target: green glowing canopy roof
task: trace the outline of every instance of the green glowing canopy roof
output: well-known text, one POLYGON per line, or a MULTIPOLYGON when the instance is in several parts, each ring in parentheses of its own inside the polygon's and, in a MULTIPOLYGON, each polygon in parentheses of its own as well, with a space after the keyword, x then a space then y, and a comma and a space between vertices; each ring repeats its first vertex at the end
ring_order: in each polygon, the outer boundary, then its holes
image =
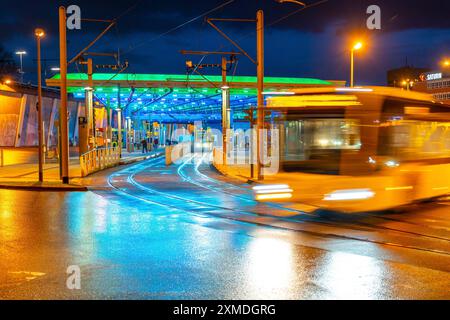
MULTIPOLYGON (((211 114, 220 114, 221 106, 221 95, 222 77, 208 75, 204 77, 197 75, 131 74, 95 73, 93 77, 94 97, 98 102, 115 107, 125 108, 134 112, 171 112, 169 113, 203 112, 211 114)), ((227 83, 230 88, 230 102, 234 111, 245 109, 256 104, 256 88, 257 78, 246 76, 228 76, 227 83)), ((265 91, 272 91, 301 88, 315 86, 328 86, 337 85, 337 82, 333 82, 316 79, 301 78, 264 77, 265 91)), ((88 85, 88 78, 86 73, 69 73, 68 78, 68 92, 73 93, 76 98, 83 98, 85 89, 88 85)), ((59 86, 60 74, 46 80, 48 86, 59 86)))
MULTIPOLYGON (((207 84, 208 82, 205 78, 214 83, 221 83, 223 77, 207 75, 204 79, 201 75, 188 75, 143 74, 122 74, 96 73, 92 75, 94 81, 100 81, 117 82, 119 81, 132 82, 193 82, 207 84)), ((265 77, 264 81, 267 84, 279 85, 283 84, 290 85, 304 85, 308 86, 319 85, 332 85, 332 82, 317 79, 305 78, 295 78, 273 77, 265 77)), ((242 84, 240 83, 256 84, 257 78, 250 76, 229 76, 226 81, 232 84, 242 84)), ((71 73, 66 77, 70 81, 87 81, 87 74, 81 73, 71 73)), ((46 81, 50 83, 48 84, 59 82, 51 80, 60 80, 60 75, 58 74, 46 81)))

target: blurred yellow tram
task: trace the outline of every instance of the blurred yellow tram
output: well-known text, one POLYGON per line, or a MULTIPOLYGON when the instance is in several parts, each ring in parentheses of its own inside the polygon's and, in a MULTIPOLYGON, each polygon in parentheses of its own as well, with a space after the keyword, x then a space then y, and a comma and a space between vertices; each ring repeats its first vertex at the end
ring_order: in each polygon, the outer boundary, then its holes
POLYGON ((450 190, 450 107, 434 101, 431 96, 392 88, 372 87, 368 88, 321 88, 288 92, 268 98, 267 110, 272 120, 272 129, 279 129, 279 174, 266 178, 265 185, 255 187, 256 200, 278 200, 308 204, 315 207, 346 212, 359 212, 383 210, 448 194, 450 190))

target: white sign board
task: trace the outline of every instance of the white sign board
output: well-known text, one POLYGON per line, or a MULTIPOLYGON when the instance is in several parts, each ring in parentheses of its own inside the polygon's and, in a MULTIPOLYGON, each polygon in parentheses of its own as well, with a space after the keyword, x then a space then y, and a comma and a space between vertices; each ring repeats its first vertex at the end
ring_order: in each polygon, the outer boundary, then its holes
POLYGON ((427 74, 426 78, 427 80, 428 81, 442 79, 442 73, 433 73, 431 74, 427 74))

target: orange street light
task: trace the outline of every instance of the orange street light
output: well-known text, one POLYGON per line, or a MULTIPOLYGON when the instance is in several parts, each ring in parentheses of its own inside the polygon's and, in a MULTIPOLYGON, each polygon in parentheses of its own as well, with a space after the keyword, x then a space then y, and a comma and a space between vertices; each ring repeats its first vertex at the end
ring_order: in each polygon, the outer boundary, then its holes
POLYGON ((413 81, 409 79, 405 80, 403 80, 401 84, 402 84, 402 86, 406 88, 407 92, 408 90, 409 92, 414 85, 414 81, 413 81))
POLYGON ((362 42, 356 42, 353 46, 351 50, 351 75, 350 86, 353 87, 354 87, 354 51, 360 50, 363 46, 362 42))
POLYGON ((360 42, 358 42, 354 44, 353 49, 354 50, 360 50, 363 46, 364 45, 360 42))
POLYGON ((36 28, 35 31, 35 36, 38 38, 43 38, 45 36, 45 32, 44 30, 40 28, 36 28))
POLYGON ((442 63, 444 67, 450 67, 450 59, 445 59, 442 63))

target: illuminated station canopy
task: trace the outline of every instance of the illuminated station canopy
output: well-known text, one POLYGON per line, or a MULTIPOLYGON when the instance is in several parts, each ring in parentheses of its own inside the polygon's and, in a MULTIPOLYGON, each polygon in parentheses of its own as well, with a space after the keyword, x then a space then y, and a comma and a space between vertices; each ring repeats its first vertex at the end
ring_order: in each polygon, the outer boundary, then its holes
MULTIPOLYGON (((222 96, 221 92, 222 76, 176 75, 148 74, 117 74, 95 73, 93 77, 94 89, 94 99, 98 104, 110 107, 115 109, 120 107, 127 116, 147 117, 145 116, 168 115, 172 117, 180 117, 192 120, 198 119, 211 120, 217 120, 221 119, 222 96)), ((229 76, 226 83, 230 88, 230 103, 235 119, 242 119, 244 115, 243 110, 256 105, 256 77, 238 76, 229 76)), ((265 77, 265 92, 311 87, 340 85, 340 82, 306 78, 293 78, 265 77)), ((68 77, 68 92, 73 94, 74 98, 84 99, 85 89, 88 85, 86 73, 70 73, 68 77)), ((58 87, 60 76, 56 75, 52 78, 47 80, 47 85, 58 87)))

